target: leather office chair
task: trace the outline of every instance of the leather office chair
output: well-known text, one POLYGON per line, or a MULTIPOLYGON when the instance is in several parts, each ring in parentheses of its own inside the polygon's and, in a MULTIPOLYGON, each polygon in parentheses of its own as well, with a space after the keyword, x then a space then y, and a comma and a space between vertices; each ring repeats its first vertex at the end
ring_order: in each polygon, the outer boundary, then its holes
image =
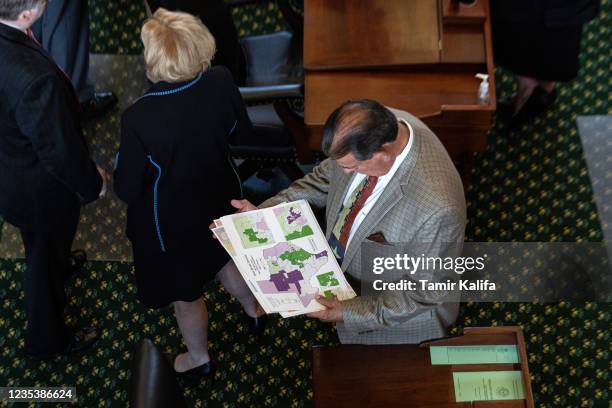
MULTIPOLYGON (((285 19, 291 24, 292 32, 284 31, 268 34, 243 37, 240 41, 244 56, 244 63, 246 74, 245 82, 240 87, 240 91, 247 106, 247 110, 254 127, 253 139, 238 145, 231 146, 232 157, 245 160, 237 168, 243 181, 255 173, 277 167, 293 181, 305 175, 297 165, 296 158, 305 163, 310 163, 314 159, 305 144, 305 128, 303 124, 303 118, 292 109, 289 102, 303 99, 302 26, 301 17, 283 1, 278 3, 285 19)), ((228 3, 232 5, 249 3, 253 1, 240 0, 228 3)))
POLYGON ((290 179, 294 180, 304 175, 296 163, 296 150, 300 160, 305 164, 313 161, 305 144, 305 129, 302 118, 289 107, 287 100, 301 100, 303 95, 302 32, 302 17, 285 1, 276 2, 292 32, 286 31, 263 35, 251 36, 238 39, 229 7, 241 6, 256 3, 268 4, 270 0, 217 0, 204 3, 193 0, 147 0, 152 10, 163 7, 173 10, 182 10, 198 16, 207 24, 218 41, 218 52, 214 61, 226 65, 232 73, 239 86, 245 102, 249 105, 248 112, 254 127, 254 134, 252 139, 231 147, 232 157, 244 160, 239 167, 240 178, 244 181, 257 171, 279 167, 290 179))
POLYGON ((164 408, 171 407, 176 408, 187 407, 181 390, 175 376, 174 371, 161 351, 150 339, 145 338, 136 347, 132 364, 131 383, 130 402, 130 406, 134 408, 164 408))

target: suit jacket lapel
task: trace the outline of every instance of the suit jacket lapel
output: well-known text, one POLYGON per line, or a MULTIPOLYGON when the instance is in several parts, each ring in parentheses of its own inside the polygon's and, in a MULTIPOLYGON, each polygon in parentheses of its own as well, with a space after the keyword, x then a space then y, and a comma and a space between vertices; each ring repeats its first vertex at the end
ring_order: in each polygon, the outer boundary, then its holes
POLYGON ((373 229, 380 221, 400 200, 408 191, 406 185, 410 183, 410 176, 415 166, 417 158, 420 152, 420 138, 415 127, 413 125, 413 135, 414 139, 411 149, 406 158, 386 187, 374 205, 372 209, 357 229, 346 250, 341 268, 345 271, 353 258, 360 248, 361 244, 369 234, 374 233, 373 229))

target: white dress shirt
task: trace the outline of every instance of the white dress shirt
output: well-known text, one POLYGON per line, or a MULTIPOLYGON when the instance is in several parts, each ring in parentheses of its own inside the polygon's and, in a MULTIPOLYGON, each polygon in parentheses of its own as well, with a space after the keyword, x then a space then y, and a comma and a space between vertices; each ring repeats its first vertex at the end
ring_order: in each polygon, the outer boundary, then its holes
POLYGON ((27 30, 20 27, 13 23, 6 21, 0 21, 0 24, 3 24, 15 29, 23 32, 27 34, 27 30))
MULTIPOLYGON (((410 124, 403 119, 398 119, 399 122, 405 124, 409 132, 409 138, 408 142, 400 154, 396 158, 391 168, 388 173, 378 178, 378 181, 373 191, 366 201, 364 205, 357 215, 352 226, 347 243, 347 248, 349 246, 353 236, 360 225, 374 206, 377 201, 388 184, 395 174, 402 163, 406 158, 410 150, 413 143, 414 132, 410 124)), ((342 205, 346 205, 347 202, 353 191, 367 176, 363 174, 356 173, 348 190, 342 205)))

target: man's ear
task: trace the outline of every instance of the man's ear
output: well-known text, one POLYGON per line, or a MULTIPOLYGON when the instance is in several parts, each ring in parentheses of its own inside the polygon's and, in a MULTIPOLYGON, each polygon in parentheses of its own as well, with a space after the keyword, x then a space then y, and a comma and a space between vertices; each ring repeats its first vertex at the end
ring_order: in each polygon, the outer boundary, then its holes
POLYGON ((394 141, 392 142, 387 142, 381 145, 377 151, 374 153, 384 153, 388 154, 392 152, 393 148, 393 145, 394 141))
POLYGON ((18 18, 18 21, 26 22, 30 22, 33 18, 34 12, 33 14, 33 9, 28 9, 30 10, 25 10, 21 12, 18 18))

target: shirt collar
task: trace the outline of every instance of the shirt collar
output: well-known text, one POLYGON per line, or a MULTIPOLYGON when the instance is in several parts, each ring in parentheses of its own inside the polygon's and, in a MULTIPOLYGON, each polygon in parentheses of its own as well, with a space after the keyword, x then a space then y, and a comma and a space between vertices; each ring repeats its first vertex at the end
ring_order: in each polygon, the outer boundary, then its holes
POLYGON ((5 21, 0 21, 0 24, 14 29, 19 31, 22 33, 26 34, 26 30, 24 30, 17 26, 9 22, 5 21))
POLYGON ((384 175, 379 177, 379 181, 383 180, 387 180, 392 178, 406 158, 413 144, 414 137, 414 133, 411 125, 405 120, 399 117, 397 122, 405 124, 408 130, 409 136, 408 142, 401 152, 396 158, 389 172, 384 175))

